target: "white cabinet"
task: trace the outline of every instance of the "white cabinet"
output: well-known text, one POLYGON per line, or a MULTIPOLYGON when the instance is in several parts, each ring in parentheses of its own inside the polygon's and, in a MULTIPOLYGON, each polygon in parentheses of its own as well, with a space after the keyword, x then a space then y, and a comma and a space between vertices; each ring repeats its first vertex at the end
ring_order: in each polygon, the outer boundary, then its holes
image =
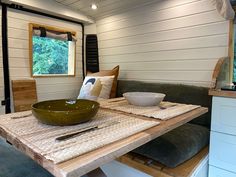
POLYGON ((212 115, 211 130, 213 131, 230 134, 235 135, 236 135, 236 99, 232 98, 217 97, 213 97, 212 108, 212 115))
POLYGON ((209 165, 209 177, 236 177, 236 99, 232 98, 219 97, 213 96, 212 110, 211 131, 210 140, 210 144, 209 165))
POLYGON ((221 169, 216 167, 210 166, 209 169, 209 177, 235 177, 236 175, 235 174, 228 171, 224 170, 221 169))
POLYGON ((226 170, 235 172, 236 174, 236 136, 229 135, 221 133, 211 132, 210 151, 210 165, 216 166, 226 170))

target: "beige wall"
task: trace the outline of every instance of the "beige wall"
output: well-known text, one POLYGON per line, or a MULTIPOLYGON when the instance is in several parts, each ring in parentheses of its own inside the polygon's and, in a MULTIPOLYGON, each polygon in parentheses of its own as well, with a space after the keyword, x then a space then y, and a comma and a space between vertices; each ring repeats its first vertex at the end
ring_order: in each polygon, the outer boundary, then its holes
POLYGON ((81 46, 82 40, 81 26, 76 24, 58 20, 52 19, 46 17, 35 15, 28 13, 9 9, 8 14, 8 24, 9 28, 8 32, 9 42, 9 59, 10 75, 10 79, 15 79, 30 78, 29 54, 28 27, 28 23, 36 23, 54 26, 56 27, 63 28, 71 29, 77 32, 77 38, 78 38, 76 46, 76 77, 58 77, 40 78, 36 78, 38 98, 40 100, 38 101, 50 99, 71 98, 75 98, 77 96, 82 83, 82 66, 81 62, 82 58, 81 46))
POLYGON ((127 12, 105 18, 97 21, 97 32, 99 41, 100 69, 109 69, 118 64, 121 68, 120 79, 133 80, 139 80, 153 82, 170 82, 187 84, 205 86, 209 86, 213 69, 218 57, 227 56, 228 46, 228 22, 221 18, 211 4, 209 0, 164 0, 130 10, 127 12))
POLYGON ((84 31, 85 35, 88 34, 96 34, 97 33, 96 24, 95 22, 94 24, 86 25, 84 27, 84 31))

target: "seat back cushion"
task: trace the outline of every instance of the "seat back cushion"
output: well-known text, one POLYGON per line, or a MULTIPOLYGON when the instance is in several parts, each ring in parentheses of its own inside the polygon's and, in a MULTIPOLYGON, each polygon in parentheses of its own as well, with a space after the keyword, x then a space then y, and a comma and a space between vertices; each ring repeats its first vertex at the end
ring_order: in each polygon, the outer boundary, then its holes
POLYGON ((190 122, 196 124, 197 124, 205 126, 209 128, 210 127, 211 115, 211 96, 208 95, 208 89, 210 88, 178 84, 156 83, 150 83, 138 81, 130 81, 120 80, 118 81, 117 90, 117 97, 121 97, 123 93, 127 92, 136 91, 154 92, 165 93, 166 95, 164 101, 168 101, 173 102, 189 104, 202 105, 200 106, 208 107, 209 110, 208 113, 201 116, 190 122))
POLYGON ((203 126, 188 123, 175 129, 157 138, 138 148, 133 151, 134 152, 152 159, 157 161, 163 164, 168 167, 173 168, 181 164, 192 157, 196 154, 209 143, 209 129, 203 126))
POLYGON ((98 72, 94 73, 88 73, 88 76, 114 76, 113 84, 111 89, 110 98, 114 98, 116 96, 117 88, 117 80, 119 73, 119 65, 118 65, 111 70, 102 70, 98 72))

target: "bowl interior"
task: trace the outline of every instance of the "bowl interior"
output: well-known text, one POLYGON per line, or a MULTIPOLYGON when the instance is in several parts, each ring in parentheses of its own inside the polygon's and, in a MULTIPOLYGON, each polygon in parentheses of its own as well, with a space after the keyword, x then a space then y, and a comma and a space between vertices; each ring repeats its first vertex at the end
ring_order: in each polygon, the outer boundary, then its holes
POLYGON ((84 111, 95 108, 99 106, 99 103, 95 102, 95 101, 79 99, 77 100, 69 100, 64 99, 60 100, 51 100, 39 102, 32 105, 33 110, 34 109, 52 111, 57 112, 74 111, 84 111))
POLYGON ((50 125, 64 126, 68 125, 72 125, 85 122, 91 120, 96 114, 99 108, 99 103, 94 101, 88 100, 79 99, 77 100, 67 100, 63 99, 61 100, 52 100, 39 102, 32 105, 32 112, 35 117, 36 118, 42 123, 44 123, 50 125))

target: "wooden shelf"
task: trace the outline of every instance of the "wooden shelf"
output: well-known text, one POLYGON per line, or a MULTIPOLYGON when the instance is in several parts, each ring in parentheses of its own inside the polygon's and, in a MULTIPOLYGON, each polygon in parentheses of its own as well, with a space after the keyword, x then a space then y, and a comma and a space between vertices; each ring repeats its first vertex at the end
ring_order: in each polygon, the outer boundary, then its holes
POLYGON ((236 91, 229 91, 215 90, 210 89, 208 93, 210 95, 214 96, 223 97, 236 98, 236 91))

